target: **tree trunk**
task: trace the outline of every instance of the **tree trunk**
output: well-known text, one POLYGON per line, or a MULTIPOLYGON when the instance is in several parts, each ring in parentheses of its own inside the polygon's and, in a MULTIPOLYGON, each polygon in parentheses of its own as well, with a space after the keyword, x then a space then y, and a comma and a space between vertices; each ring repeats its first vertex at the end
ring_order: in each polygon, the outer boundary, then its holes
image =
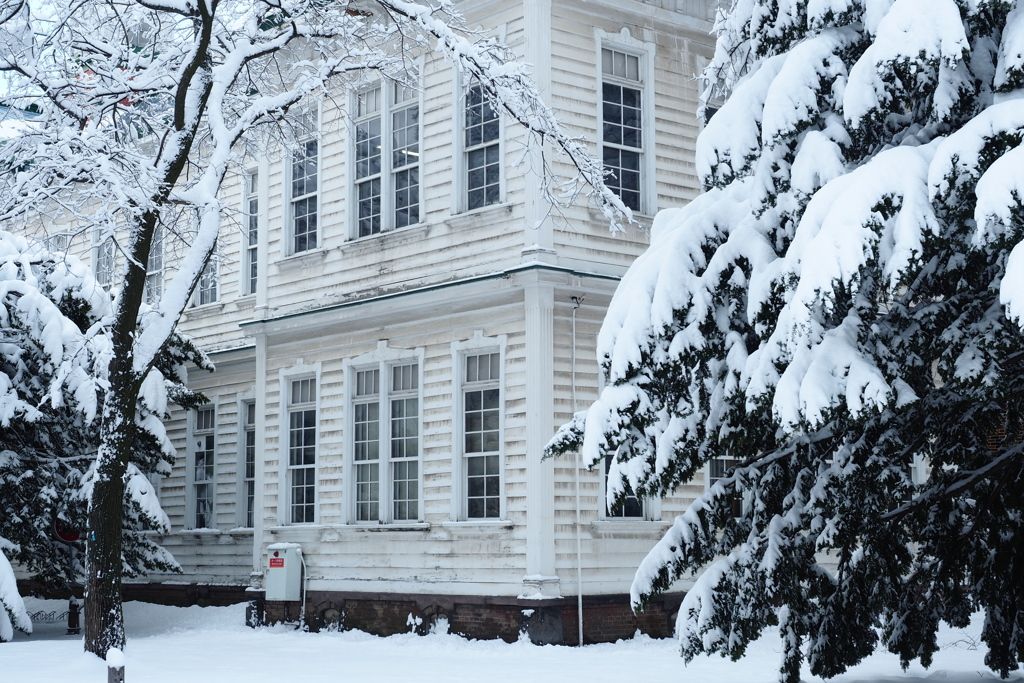
POLYGON ((123 474, 124 467, 118 467, 114 445, 118 440, 116 434, 111 434, 112 439, 105 442, 102 451, 106 453, 93 488, 89 516, 86 565, 87 573, 85 600, 85 650, 103 658, 112 646, 124 650, 125 642, 121 595, 122 559, 122 530, 124 487, 123 474))
MULTIPOLYGON (((139 385, 145 374, 134 371, 134 341, 145 282, 145 270, 130 263, 118 297, 111 333, 113 354, 108 373, 109 386, 104 399, 100 451, 90 503, 86 565, 85 650, 105 658, 108 648, 124 649, 125 641, 121 595, 121 581, 123 570, 122 547, 125 483, 124 479, 133 452, 136 428, 135 421, 139 385)), ((148 213, 141 220, 132 252, 136 262, 146 263, 156 220, 155 213, 148 213)))

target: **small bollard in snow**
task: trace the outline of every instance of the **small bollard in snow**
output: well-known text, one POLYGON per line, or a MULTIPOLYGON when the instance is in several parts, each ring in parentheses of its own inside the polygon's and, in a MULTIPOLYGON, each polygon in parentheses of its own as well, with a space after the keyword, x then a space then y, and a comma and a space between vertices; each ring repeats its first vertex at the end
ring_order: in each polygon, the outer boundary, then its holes
POLYGON ((107 651, 106 658, 108 669, 108 683, 124 683, 125 679, 124 658, 123 652, 117 648, 111 648, 107 651))
POLYGON ((69 603, 67 629, 66 635, 81 635, 80 618, 80 605, 75 597, 71 596, 69 603))

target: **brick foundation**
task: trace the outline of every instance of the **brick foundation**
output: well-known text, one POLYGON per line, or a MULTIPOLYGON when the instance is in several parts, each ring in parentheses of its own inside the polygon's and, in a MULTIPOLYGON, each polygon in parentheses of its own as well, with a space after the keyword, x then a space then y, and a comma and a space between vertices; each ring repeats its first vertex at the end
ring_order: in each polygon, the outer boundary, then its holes
MULTIPOLYGON (((353 629, 384 636, 413 631, 425 635, 439 619, 447 619, 449 632, 476 639, 498 639, 513 643, 524 633, 536 644, 578 645, 577 605, 575 597, 538 600, 481 596, 460 596, 417 594, 354 593, 311 590, 306 597, 306 623, 313 632, 328 628, 353 629)), ((262 591, 250 591, 245 586, 125 583, 122 587, 122 599, 176 606, 221 606, 249 602, 246 619, 250 625, 300 622, 300 602, 264 601, 262 591)), ((671 638, 682 594, 672 593, 655 599, 642 614, 633 615, 627 595, 584 596, 584 644, 599 643, 631 638, 638 631, 655 638, 671 638)), ((19 591, 24 595, 67 599, 71 593, 43 595, 31 582, 19 581, 19 591)), ((82 598, 80 587, 74 594, 82 598)))
MULTIPOLYGON (((156 604, 176 606, 225 606, 245 602, 251 598, 244 586, 175 584, 143 583, 122 583, 122 601, 140 601, 156 604)), ((17 581, 20 594, 52 599, 68 599, 73 591, 63 591, 54 593, 42 591, 39 585, 31 581, 17 581)), ((76 587, 72 593, 80 600, 83 596, 83 587, 76 587)))
MULTIPOLYGON (((477 639, 500 639, 511 643, 525 633, 534 643, 575 645, 578 641, 577 603, 574 598, 536 600, 475 596, 405 595, 311 591, 306 597, 306 624, 315 631, 327 628, 355 629, 383 636, 414 631, 425 635, 440 618, 447 619, 449 632, 477 639)), ((637 631, 656 638, 671 638, 682 594, 668 594, 652 602, 644 613, 633 615, 627 595, 589 596, 584 598, 584 643, 610 642, 633 637, 637 631)), ((267 601, 257 596, 252 602, 250 624, 290 622, 298 624, 300 616, 299 602, 267 601)))

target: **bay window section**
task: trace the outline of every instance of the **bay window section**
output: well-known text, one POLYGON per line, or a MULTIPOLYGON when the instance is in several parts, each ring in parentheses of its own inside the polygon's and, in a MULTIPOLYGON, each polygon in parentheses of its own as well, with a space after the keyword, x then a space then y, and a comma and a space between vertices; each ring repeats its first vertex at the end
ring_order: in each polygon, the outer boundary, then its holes
POLYGON ((66 254, 70 247, 73 237, 73 233, 58 233, 44 237, 44 245, 46 250, 52 254, 57 255, 66 254))
POLYGON ((409 521, 419 519, 419 419, 418 364, 407 364, 391 367, 392 376, 390 400, 390 453, 392 477, 392 519, 396 521, 409 521))
MULTIPOLYGON (((621 501, 613 505, 607 504, 607 495, 605 499, 605 516, 609 519, 645 519, 645 501, 638 497, 626 482, 626 495, 621 501)), ((613 458, 613 454, 607 454, 605 458, 604 476, 605 480, 605 491, 607 492, 608 478, 613 458)))
POLYGON ((115 245, 112 237, 102 238, 102 232, 98 229, 94 233, 94 244, 92 248, 93 272, 97 283, 105 289, 110 289, 113 283, 115 264, 115 245))
MULTIPOLYGON (((725 478, 731 469, 738 466, 741 462, 737 459, 724 457, 712 457, 708 463, 708 488, 710 488, 721 479, 725 478)), ((737 518, 742 515, 743 505, 742 495, 734 494, 731 501, 732 516, 737 518)))
POLYGON ((218 267, 213 257, 210 258, 201 274, 197 285, 194 305, 202 305, 214 303, 218 300, 218 267))

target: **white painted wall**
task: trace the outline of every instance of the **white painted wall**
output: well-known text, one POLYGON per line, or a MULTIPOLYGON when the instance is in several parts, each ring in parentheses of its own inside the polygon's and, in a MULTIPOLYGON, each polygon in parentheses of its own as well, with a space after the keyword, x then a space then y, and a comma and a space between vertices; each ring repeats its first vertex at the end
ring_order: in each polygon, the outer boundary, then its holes
MULTIPOLYGON (((285 256, 286 150, 275 147, 245 165, 260 168, 260 287, 256 295, 242 294, 241 186, 236 177, 224 187, 227 222, 218 247, 219 302, 187 311, 180 328, 212 353, 218 371, 194 374, 189 381, 218 405, 216 530, 190 530, 188 417, 178 409, 168 427, 180 455, 171 475, 159 481, 162 500, 174 531, 160 539, 183 564, 185 576, 152 576, 152 580, 247 584, 251 570, 262 568, 265 545, 283 540, 303 543, 313 590, 424 592, 515 596, 527 589, 566 595, 576 594, 574 463, 565 458, 541 462, 540 450, 557 427, 597 397, 596 335, 617 280, 646 245, 650 216, 640 216, 640 228, 613 237, 594 208, 581 205, 552 218, 540 203, 535 179, 513 164, 521 155, 522 130, 504 125, 502 203, 461 214, 460 89, 449 66, 430 54, 421 59, 421 223, 385 234, 354 240, 347 95, 326 99, 321 110, 319 250, 295 257, 285 256), (388 526, 351 524, 351 392, 345 364, 379 348, 379 342, 421 360, 421 519, 416 523, 388 526), (459 450, 458 350, 480 337, 497 341, 503 355, 502 520, 476 524, 461 519, 463 487, 459 450), (282 382, 297 373, 318 376, 317 509, 315 525, 287 524, 282 382), (253 530, 240 528, 240 404, 251 399, 258 405, 257 518, 253 530), (584 297, 577 315, 576 372, 572 374, 571 297, 584 297), (544 578, 524 585, 524 575, 544 578)), ((686 203, 700 192, 693 161, 698 89, 693 77, 713 50, 707 0, 532 0, 522 3, 491 1, 459 4, 473 25, 487 26, 533 64, 538 83, 564 123, 599 150, 599 54, 602 39, 643 50, 654 107, 648 111, 655 144, 645 151, 650 166, 648 211, 686 203)), ((699 481, 660 502, 653 520, 606 520, 600 472, 581 473, 583 590, 590 594, 626 592, 635 567, 672 520, 704 485, 699 481)), ((86 239, 78 237, 74 250, 88 252, 86 239)))

